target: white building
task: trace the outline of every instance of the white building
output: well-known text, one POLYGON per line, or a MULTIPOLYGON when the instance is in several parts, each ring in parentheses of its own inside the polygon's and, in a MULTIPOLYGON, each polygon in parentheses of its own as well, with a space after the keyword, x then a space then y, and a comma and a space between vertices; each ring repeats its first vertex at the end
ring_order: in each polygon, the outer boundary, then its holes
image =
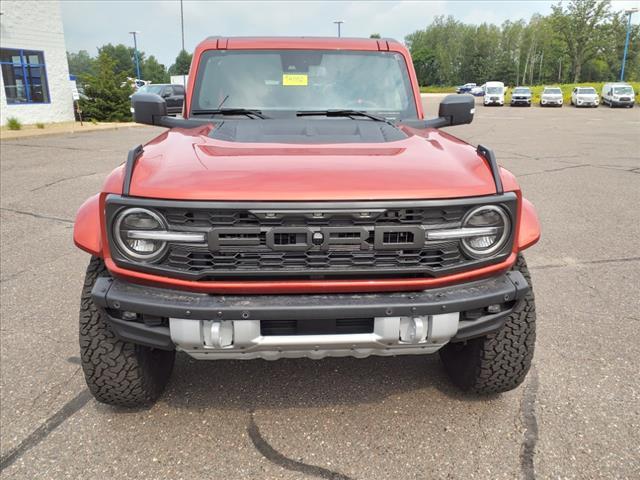
POLYGON ((5 125, 8 118, 14 117, 24 124, 61 122, 74 120, 73 100, 69 75, 60 5, 60 1, 29 1, 3 0, 0 4, 0 65, 2 73, 0 80, 0 124, 5 125))

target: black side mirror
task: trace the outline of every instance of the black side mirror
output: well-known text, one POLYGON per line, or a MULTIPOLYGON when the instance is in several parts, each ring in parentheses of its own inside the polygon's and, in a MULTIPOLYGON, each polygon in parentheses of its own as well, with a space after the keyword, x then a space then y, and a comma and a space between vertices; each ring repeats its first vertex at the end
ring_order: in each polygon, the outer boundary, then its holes
POLYGON ((400 124, 405 125, 409 127, 422 129, 427 128, 438 128, 471 123, 475 112, 475 99, 472 95, 465 94, 461 95, 447 95, 441 102, 439 108, 439 117, 425 120, 401 120, 400 124))
POLYGON ((165 100, 159 95, 151 93, 137 93, 131 96, 133 111, 134 121, 138 123, 150 125, 160 125, 162 121, 161 118, 167 116, 167 106, 165 100))
POLYGON ((447 127, 448 126, 467 124, 472 123, 475 111, 475 100, 473 96, 469 95, 447 95, 441 102, 439 108, 439 117, 442 118, 448 119, 447 127))

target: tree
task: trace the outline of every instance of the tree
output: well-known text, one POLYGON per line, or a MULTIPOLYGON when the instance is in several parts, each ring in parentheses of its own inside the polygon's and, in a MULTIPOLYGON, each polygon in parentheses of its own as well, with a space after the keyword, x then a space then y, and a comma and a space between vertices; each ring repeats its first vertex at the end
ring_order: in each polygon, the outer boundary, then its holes
POLYGON ((186 50, 181 50, 176 58, 175 62, 169 69, 169 75, 188 75, 192 59, 192 54, 189 54, 186 50))
POLYGON ((381 35, 378 33, 372 33, 370 36, 371 39, 381 39, 381 35))
POLYGON ((143 64, 141 67, 141 74, 143 79, 150 82, 155 83, 168 83, 170 79, 166 69, 164 65, 159 63, 156 58, 152 54, 149 57, 145 59, 143 64))
POLYGON ((71 52, 67 52, 67 56, 69 71, 70 75, 82 76, 94 73, 95 61, 86 50, 81 50, 76 53, 71 52))
POLYGON ((583 65, 595 58, 598 52, 598 48, 602 46, 606 31, 602 25, 612 18, 609 10, 610 4, 609 0, 571 0, 565 8, 561 2, 553 6, 552 20, 556 30, 565 40, 567 52, 570 58, 573 77, 573 82, 579 82, 581 78, 583 65))
POLYGON ((126 121, 131 119, 129 96, 133 93, 132 87, 125 82, 127 76, 125 72, 116 73, 117 61, 104 50, 97 56, 94 75, 86 75, 85 80, 85 93, 88 98, 79 100, 85 118, 101 121, 126 121))
MULTIPOLYGON (((132 48, 122 44, 113 45, 110 43, 98 48, 99 55, 104 53, 114 60, 114 71, 115 75, 124 74, 129 77, 136 77, 135 56, 135 50, 132 48)), ((138 51, 138 57, 141 68, 144 61, 144 54, 145 53, 138 51)))

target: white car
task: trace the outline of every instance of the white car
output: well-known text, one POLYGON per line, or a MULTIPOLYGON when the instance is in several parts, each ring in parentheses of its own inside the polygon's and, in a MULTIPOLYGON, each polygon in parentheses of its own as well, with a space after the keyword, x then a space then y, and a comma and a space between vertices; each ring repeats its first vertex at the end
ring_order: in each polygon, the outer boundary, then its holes
POLYGON ((571 105, 578 107, 586 106, 595 107, 599 106, 599 98, 595 88, 591 87, 576 87, 572 90, 571 99, 571 105))
POLYGON ((515 87, 512 93, 510 104, 511 106, 518 105, 524 105, 530 108, 532 99, 532 93, 530 87, 515 87))
POLYGON ((486 82, 485 87, 485 93, 483 102, 485 106, 492 105, 504 106, 505 87, 503 82, 496 82, 492 81, 490 82, 486 82))
POLYGON ((557 87, 545 87, 541 95, 540 104, 542 107, 547 106, 555 106, 562 107, 563 103, 563 95, 561 89, 557 87))

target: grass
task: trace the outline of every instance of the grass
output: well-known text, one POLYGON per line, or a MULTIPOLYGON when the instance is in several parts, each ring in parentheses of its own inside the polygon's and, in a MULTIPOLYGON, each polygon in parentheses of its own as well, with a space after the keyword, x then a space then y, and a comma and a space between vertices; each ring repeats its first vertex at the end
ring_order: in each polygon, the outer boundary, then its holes
MULTIPOLYGON (((599 95, 602 90, 602 88, 606 82, 587 82, 583 83, 559 84, 538 85, 530 87, 533 95, 533 103, 539 103, 541 94, 545 86, 556 86, 560 87, 563 93, 564 103, 569 104, 573 88, 577 86, 589 86, 594 87, 599 95)), ((422 93, 455 93, 455 86, 428 86, 419 88, 422 93)), ((640 103, 640 82, 627 82, 632 86, 636 95, 636 103, 640 103)), ((505 103, 509 103, 511 96, 512 88, 508 88, 505 97, 505 103)))
POLYGON ((9 117, 7 120, 7 126, 9 130, 21 130, 22 126, 21 122, 16 118, 14 117, 9 117))

